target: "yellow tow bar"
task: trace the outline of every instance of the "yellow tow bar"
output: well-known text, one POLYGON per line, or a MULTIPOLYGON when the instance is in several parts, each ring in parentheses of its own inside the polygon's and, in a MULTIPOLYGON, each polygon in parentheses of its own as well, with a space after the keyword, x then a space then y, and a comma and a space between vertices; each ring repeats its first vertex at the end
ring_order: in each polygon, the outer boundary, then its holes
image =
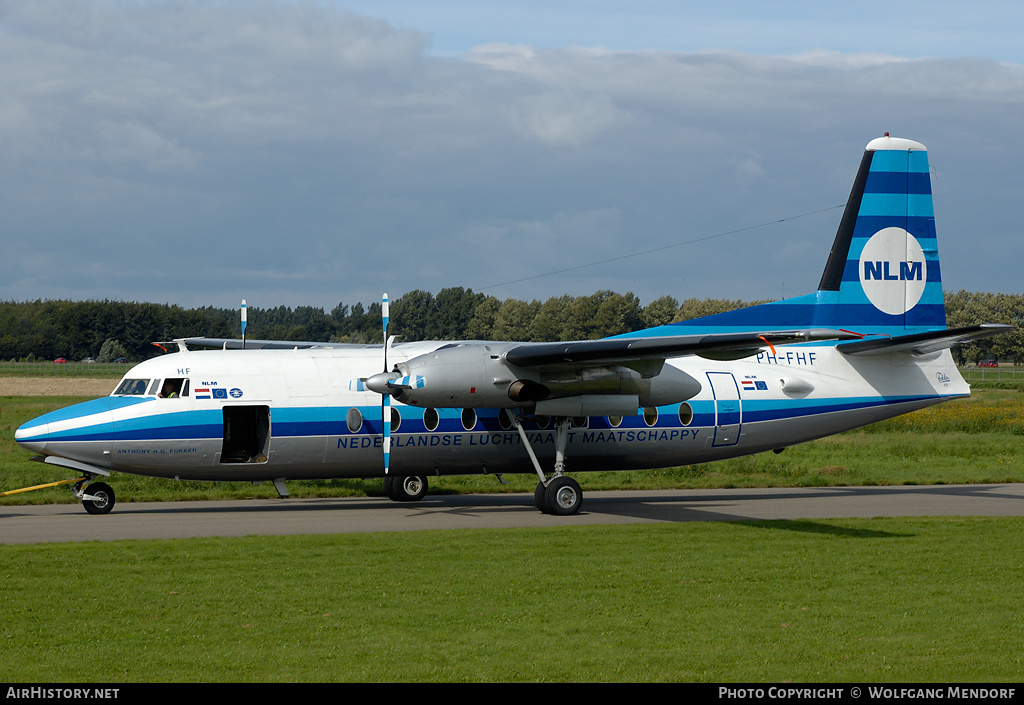
POLYGON ((86 477, 63 480, 45 484, 28 487, 4 492, 0 492, 0 497, 36 490, 73 483, 86 482, 90 479, 86 475, 86 477))

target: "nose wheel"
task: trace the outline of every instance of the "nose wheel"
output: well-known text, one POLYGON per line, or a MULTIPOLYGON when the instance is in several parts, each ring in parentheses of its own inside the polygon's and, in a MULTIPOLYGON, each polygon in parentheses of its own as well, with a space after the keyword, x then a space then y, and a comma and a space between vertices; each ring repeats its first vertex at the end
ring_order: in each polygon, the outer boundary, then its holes
POLYGON ((101 482, 97 482, 89 485, 81 494, 80 498, 86 511, 91 514, 98 515, 110 513, 115 503, 115 495, 113 489, 107 484, 101 482))

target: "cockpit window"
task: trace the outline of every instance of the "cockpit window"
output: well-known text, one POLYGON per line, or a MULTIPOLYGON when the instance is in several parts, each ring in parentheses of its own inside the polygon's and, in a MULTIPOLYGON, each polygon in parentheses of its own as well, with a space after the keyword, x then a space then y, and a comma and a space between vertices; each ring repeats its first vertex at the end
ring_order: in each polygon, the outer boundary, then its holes
POLYGON ((147 386, 151 380, 145 379, 124 379, 114 392, 114 395, 144 396, 147 390, 147 386))
POLYGON ((188 378, 168 378, 165 379, 158 395, 160 398, 176 398, 184 396, 188 396, 189 391, 188 378))

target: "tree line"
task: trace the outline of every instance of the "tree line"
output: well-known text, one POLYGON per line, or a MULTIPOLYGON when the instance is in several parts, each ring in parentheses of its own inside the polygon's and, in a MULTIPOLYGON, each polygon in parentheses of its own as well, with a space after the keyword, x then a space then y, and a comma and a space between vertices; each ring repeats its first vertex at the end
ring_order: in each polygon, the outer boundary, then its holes
MULTIPOLYGON (((390 332, 405 340, 481 340, 546 341, 593 339, 724 312, 764 302, 721 299, 677 299, 666 295, 643 306, 635 295, 601 291, 589 296, 564 295, 543 301, 503 300, 457 286, 436 293, 414 290, 392 302, 390 332)), ((75 360, 91 357, 103 362, 123 357, 135 362, 160 353, 151 343, 185 337, 240 338, 239 310, 209 307, 187 309, 176 305, 111 301, 38 300, 31 302, 0 302, 0 360, 66 359, 75 360)), ((330 342, 381 343, 381 303, 347 305, 341 302, 329 312, 313 306, 263 308, 248 307, 247 338, 254 339, 330 342)), ((945 296, 948 326, 952 328, 989 322, 1020 325, 1024 320, 1024 295, 958 291, 945 296)), ((1024 334, 1019 330, 954 349, 960 363, 994 359, 1017 363, 1024 362, 1024 334)))

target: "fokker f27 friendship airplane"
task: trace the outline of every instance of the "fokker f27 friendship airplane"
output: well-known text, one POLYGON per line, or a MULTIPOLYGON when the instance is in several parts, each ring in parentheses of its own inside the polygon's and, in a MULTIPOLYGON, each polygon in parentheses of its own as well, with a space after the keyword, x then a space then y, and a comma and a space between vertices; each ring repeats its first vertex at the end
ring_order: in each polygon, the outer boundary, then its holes
POLYGON ((186 339, 176 341, 179 351, 143 362, 129 371, 110 396, 49 413, 21 426, 15 440, 38 454, 34 459, 83 473, 72 490, 90 513, 108 513, 115 502, 111 487, 92 478, 118 472, 190 480, 272 481, 284 497, 288 479, 384 477, 389 498, 407 501, 424 497, 428 475, 537 473, 536 503, 540 511, 562 515, 579 512, 583 498, 579 483, 564 473, 676 466, 776 450, 970 394, 948 350, 954 344, 1003 332, 1011 326, 989 325, 946 329, 927 155, 923 144, 887 136, 868 143, 817 292, 809 295, 594 341, 547 343, 425 341, 381 346, 252 341, 241 350, 241 341, 186 339), (169 384, 170 399, 159 393, 169 384))

